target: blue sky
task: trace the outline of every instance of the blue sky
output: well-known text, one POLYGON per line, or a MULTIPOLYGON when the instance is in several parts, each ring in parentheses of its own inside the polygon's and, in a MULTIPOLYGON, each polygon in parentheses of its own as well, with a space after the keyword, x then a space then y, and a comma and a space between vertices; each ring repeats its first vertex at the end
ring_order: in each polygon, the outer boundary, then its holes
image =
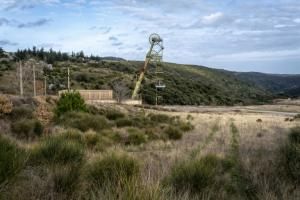
POLYGON ((36 46, 69 52, 82 50, 88 54, 96 54, 102 56, 116 56, 128 59, 143 60, 149 46, 148 37, 152 32, 158 33, 163 37, 165 47, 164 60, 170 62, 202 65, 240 71, 257 71, 273 73, 300 73, 300 0, 294 0, 147 0, 14 0, 0 0, 0 45, 6 50, 13 51, 19 48, 26 48, 36 46))

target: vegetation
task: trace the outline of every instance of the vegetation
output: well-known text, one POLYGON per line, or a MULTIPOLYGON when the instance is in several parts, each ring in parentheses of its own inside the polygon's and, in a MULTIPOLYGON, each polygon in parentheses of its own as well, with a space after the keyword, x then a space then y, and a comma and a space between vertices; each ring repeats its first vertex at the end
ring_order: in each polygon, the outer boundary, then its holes
POLYGON ((23 167, 24 166, 27 159, 27 157, 26 152, 17 146, 17 145, 1 135, 0 136, 0 188, 1 190, 1 185, 17 174, 23 167))
POLYGON ((72 91, 74 92, 68 92, 61 94, 59 101, 57 102, 57 106, 55 112, 57 116, 60 116, 65 113, 73 111, 80 111, 84 112, 87 110, 86 107, 84 100, 78 92, 72 91))
POLYGON ((22 119, 24 120, 20 120, 13 123, 11 129, 12 127, 12 130, 17 136, 25 138, 33 138, 37 136, 41 136, 43 132, 43 126, 38 120, 34 119, 22 119))
POLYGON ((102 187, 107 184, 117 186, 133 178, 138 175, 139 171, 139 166, 138 161, 131 158, 126 155, 113 153, 107 155, 103 158, 99 158, 90 163, 87 169, 86 174, 87 178, 94 186, 98 187, 102 187))
POLYGON ((282 152, 283 150, 283 160, 285 168, 286 173, 292 180, 297 182, 300 183, 299 180, 300 182, 300 129, 298 126, 297 128, 293 128, 290 133, 289 136, 287 144, 283 147, 282 152))
POLYGON ((79 163, 82 161, 84 154, 83 149, 83 145, 79 142, 77 140, 71 139, 66 139, 63 135, 61 136, 53 136, 44 138, 42 142, 36 147, 35 148, 33 152, 32 158, 34 162, 42 164, 55 164, 59 163, 63 164, 74 163, 79 163))
POLYGON ((84 132, 89 130, 90 129, 94 130, 95 131, 100 131, 104 129, 110 128, 110 126, 106 118, 102 116, 98 115, 93 115, 88 113, 76 112, 69 112, 63 115, 58 119, 58 123, 63 125, 63 126, 71 128, 75 128, 79 130, 84 132))
POLYGON ((8 114, 11 113, 13 106, 10 100, 5 96, 4 95, 0 95, 0 116, 4 114, 8 114))

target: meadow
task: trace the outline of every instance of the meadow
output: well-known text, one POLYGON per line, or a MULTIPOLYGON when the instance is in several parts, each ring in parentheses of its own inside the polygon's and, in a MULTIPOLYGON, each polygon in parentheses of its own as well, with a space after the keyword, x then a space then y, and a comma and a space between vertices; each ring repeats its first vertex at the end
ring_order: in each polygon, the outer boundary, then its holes
POLYGON ((150 199, 262 199, 299 199, 300 195, 299 181, 300 161, 300 121, 299 116, 295 115, 297 105, 275 105, 251 107, 159 107, 112 105, 85 106, 80 109, 61 113, 56 111, 60 104, 56 98, 24 99, 9 97, 10 104, 5 107, 7 112, 1 114, 0 161, 0 199, 9 199, 132 199, 139 200, 150 199))

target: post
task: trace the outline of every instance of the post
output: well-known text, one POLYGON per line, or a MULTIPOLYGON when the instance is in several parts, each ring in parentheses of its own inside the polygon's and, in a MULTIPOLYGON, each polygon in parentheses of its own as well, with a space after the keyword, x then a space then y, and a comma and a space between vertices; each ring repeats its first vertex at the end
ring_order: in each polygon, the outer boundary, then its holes
POLYGON ((36 97, 36 77, 35 70, 35 66, 33 63, 33 83, 34 93, 34 97, 36 97))
POLYGON ((20 59, 19 63, 19 67, 20 73, 19 71, 20 75, 20 96, 23 96, 23 79, 22 64, 20 59))
POLYGON ((45 98, 47 95, 47 78, 48 77, 44 76, 44 92, 45 98))
POLYGON ((68 91, 70 91, 70 70, 68 65, 68 84, 67 82, 68 86, 68 91))

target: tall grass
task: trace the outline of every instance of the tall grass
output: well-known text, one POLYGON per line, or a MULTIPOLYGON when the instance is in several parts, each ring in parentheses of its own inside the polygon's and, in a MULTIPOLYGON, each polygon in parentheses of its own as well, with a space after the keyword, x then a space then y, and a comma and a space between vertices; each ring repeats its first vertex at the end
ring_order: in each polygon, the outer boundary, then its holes
POLYGON ((1 189, 1 184, 6 182, 11 178, 17 174, 24 166, 27 159, 27 154, 24 150, 20 148, 14 143, 8 139, 0 135, 0 187, 1 189))
POLYGON ((37 146, 33 149, 32 155, 32 159, 31 159, 33 163, 44 164, 62 164, 75 163, 79 163, 82 161, 84 154, 84 148, 82 144, 75 140, 65 139, 67 138, 56 136, 51 136, 53 137, 48 137, 44 138, 42 142, 37 146))
POLYGON ((140 168, 139 162, 128 156, 123 154, 112 153, 114 154, 109 154, 103 157, 104 158, 99 158, 93 161, 87 166, 86 173, 86 177, 89 183, 96 187, 102 187, 108 184, 112 184, 116 187, 120 186, 127 181, 137 176, 138 176, 140 168))

